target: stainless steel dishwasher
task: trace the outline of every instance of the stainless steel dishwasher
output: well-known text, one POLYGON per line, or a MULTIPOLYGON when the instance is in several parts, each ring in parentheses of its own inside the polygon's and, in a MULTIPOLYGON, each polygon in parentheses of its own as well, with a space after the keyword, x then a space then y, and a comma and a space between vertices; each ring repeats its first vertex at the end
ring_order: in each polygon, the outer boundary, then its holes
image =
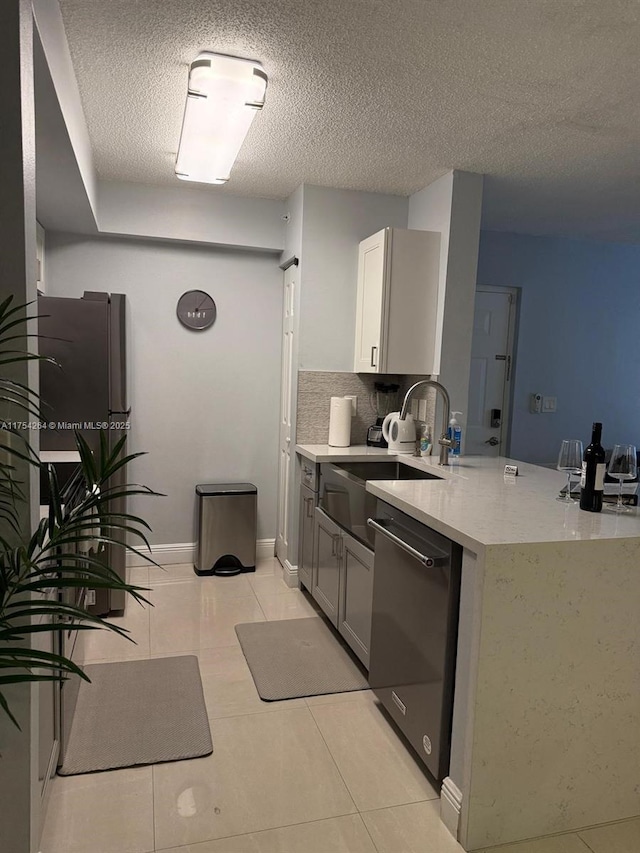
POLYGON ((368 518, 368 525, 375 533, 375 552, 369 682, 376 695, 434 777, 440 782, 447 775, 449 762, 462 555, 462 547, 382 501, 377 501, 375 518, 368 518))

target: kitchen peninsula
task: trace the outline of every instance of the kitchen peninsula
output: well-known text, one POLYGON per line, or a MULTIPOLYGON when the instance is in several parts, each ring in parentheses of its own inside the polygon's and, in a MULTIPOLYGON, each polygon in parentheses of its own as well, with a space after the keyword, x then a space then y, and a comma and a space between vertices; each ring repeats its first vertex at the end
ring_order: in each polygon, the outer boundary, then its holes
MULTIPOLYGON (((440 467, 435 456, 424 459, 402 456, 403 464, 428 470, 442 479, 367 480, 367 491, 463 546, 462 581, 450 772, 442 788, 441 815, 467 851, 627 818, 640 813, 640 512, 590 514, 555 500, 565 476, 558 472, 504 458, 463 457, 448 467, 440 467), (504 476, 506 463, 518 464, 519 477, 504 476)), ((319 445, 300 445, 295 450, 311 463, 373 460, 386 452, 366 447, 335 448, 319 445)))

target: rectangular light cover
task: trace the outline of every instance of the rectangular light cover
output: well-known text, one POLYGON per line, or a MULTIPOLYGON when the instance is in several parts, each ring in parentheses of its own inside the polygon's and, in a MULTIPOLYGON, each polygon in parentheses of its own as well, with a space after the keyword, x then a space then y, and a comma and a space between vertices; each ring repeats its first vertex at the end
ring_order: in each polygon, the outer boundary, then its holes
POLYGON ((229 178, 230 172, 256 113, 264 104, 267 82, 267 76, 259 62, 202 51, 190 66, 187 98, 175 170, 180 179, 223 185, 229 178))

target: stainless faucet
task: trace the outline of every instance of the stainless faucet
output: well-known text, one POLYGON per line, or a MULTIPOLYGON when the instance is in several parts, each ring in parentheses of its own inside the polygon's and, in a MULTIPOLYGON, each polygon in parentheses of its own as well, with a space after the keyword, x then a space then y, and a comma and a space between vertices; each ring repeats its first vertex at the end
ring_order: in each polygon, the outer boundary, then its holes
POLYGON ((450 398, 448 392, 444 386, 435 380, 428 379, 419 381, 409 388, 404 398, 399 418, 402 420, 406 419, 410 401, 417 388, 425 385, 433 388, 441 393, 443 400, 443 411, 442 434, 438 441, 440 448, 440 453, 439 464, 445 466, 449 464, 449 449, 454 442, 447 435, 450 414, 450 398))

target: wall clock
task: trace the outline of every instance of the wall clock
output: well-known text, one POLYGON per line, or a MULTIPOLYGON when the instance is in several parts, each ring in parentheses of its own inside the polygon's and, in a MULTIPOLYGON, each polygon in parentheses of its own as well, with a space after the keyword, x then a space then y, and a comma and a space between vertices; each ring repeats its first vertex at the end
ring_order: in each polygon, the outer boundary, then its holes
POLYGON ((176 311, 179 321, 187 328, 200 331, 208 328, 215 322, 216 316, 216 308, 215 303, 211 296, 205 292, 200 290, 190 290, 182 294, 178 301, 176 311))

